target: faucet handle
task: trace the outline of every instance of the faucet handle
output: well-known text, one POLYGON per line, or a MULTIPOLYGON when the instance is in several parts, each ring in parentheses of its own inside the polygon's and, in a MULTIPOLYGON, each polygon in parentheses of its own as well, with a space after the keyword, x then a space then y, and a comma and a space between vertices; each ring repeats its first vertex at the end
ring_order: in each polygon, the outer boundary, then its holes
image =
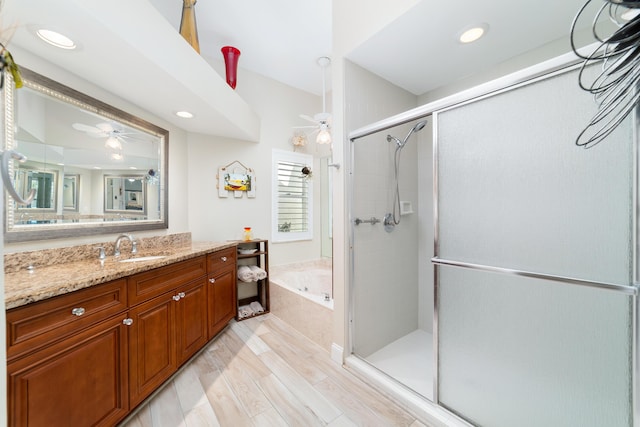
POLYGON ((101 260, 105 260, 106 258, 105 248, 101 246, 102 247, 97 247, 98 251, 99 249, 99 259, 101 260))
POLYGON ((132 239, 131 246, 132 244, 132 248, 131 252, 132 254, 136 254, 137 252, 137 241, 133 240, 132 239))

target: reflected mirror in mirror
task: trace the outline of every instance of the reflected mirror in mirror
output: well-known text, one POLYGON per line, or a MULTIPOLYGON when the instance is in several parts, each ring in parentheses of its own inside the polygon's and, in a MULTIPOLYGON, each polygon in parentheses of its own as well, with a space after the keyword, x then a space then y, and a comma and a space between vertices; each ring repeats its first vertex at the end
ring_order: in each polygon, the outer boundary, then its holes
POLYGON ((56 211, 56 202, 57 172, 53 171, 39 170, 37 165, 20 165, 15 175, 15 187, 17 192, 23 199, 27 199, 31 190, 35 190, 34 197, 28 205, 18 205, 18 211, 33 211, 37 210, 52 211, 56 211))
POLYGON ((77 198, 78 200, 78 193, 79 175, 75 174, 65 174, 63 184, 63 209, 66 211, 77 211, 78 209, 77 198))
POLYGON ((167 207, 167 173, 168 131, 21 67, 24 86, 16 90, 9 75, 3 93, 7 119, 13 117, 14 123, 4 122, 5 142, 4 149, 14 149, 29 158, 25 164, 10 163, 10 174, 14 177, 18 192, 24 196, 33 188, 37 189, 35 200, 27 206, 17 205, 10 196, 6 198, 5 241, 11 242, 164 228, 168 228, 167 207))
POLYGON ((129 176, 105 176, 104 191, 105 196, 104 209, 105 213, 115 212, 146 216, 146 185, 144 176, 137 176, 131 175, 129 176))

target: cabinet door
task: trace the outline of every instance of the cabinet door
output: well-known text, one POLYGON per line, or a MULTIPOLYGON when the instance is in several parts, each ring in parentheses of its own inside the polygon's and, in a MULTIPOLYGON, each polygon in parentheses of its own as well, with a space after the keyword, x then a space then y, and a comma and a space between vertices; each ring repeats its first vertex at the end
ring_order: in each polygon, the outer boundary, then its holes
POLYGON ((53 426, 57 425, 90 426, 113 426, 127 414, 129 408, 128 403, 127 353, 126 346, 128 328, 121 323, 125 315, 119 315, 101 322, 88 329, 46 348, 14 361, 7 366, 8 380, 9 426, 53 426))
POLYGON ((209 277, 208 292, 208 299, 209 339, 212 338, 226 326, 231 319, 235 317, 237 309, 236 294, 236 270, 232 269, 219 274, 209 277))
POLYGON ((167 293, 131 309, 129 313, 132 321, 129 332, 130 401, 133 408, 171 376, 177 367, 175 345, 175 315, 177 302, 172 297, 176 295, 167 293))
POLYGON ((207 291, 205 278, 204 277, 179 288, 177 294, 181 298, 177 301, 176 308, 176 332, 178 365, 180 365, 201 348, 205 345, 208 340, 207 331, 207 300, 206 291, 207 291))

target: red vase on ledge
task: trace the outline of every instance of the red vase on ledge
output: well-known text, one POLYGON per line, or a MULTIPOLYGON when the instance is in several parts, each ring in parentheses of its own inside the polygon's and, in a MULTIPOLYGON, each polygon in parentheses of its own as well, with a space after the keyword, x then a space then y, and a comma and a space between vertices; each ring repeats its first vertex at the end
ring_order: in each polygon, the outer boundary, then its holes
POLYGON ((237 68, 239 57, 241 53, 237 48, 230 46, 224 46, 221 50, 225 61, 226 75, 226 80, 231 88, 235 89, 237 81, 237 68))

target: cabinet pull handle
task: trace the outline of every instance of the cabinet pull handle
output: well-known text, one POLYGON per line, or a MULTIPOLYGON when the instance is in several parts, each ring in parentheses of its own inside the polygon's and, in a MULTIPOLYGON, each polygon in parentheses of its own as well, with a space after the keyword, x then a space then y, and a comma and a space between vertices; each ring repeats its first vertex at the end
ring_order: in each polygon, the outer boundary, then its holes
POLYGON ((209 278, 209 282, 213 284, 214 282, 215 284, 216 279, 214 278, 209 278))
POLYGON ((224 257, 221 257, 222 262, 226 262, 227 261, 227 257, 226 256, 222 256, 224 257))
POLYGON ((125 318, 122 322, 123 324, 127 326, 131 326, 133 323, 133 319, 129 318, 125 318))
POLYGON ((185 297, 185 293, 184 292, 181 292, 177 295, 181 298, 184 298, 185 297))
POLYGON ((175 301, 179 301, 180 300, 180 296, 179 295, 175 295, 171 298, 175 301))
POLYGON ((85 313, 85 309, 82 307, 76 307, 78 308, 73 308, 71 311, 72 314, 76 316, 81 316, 85 313))

